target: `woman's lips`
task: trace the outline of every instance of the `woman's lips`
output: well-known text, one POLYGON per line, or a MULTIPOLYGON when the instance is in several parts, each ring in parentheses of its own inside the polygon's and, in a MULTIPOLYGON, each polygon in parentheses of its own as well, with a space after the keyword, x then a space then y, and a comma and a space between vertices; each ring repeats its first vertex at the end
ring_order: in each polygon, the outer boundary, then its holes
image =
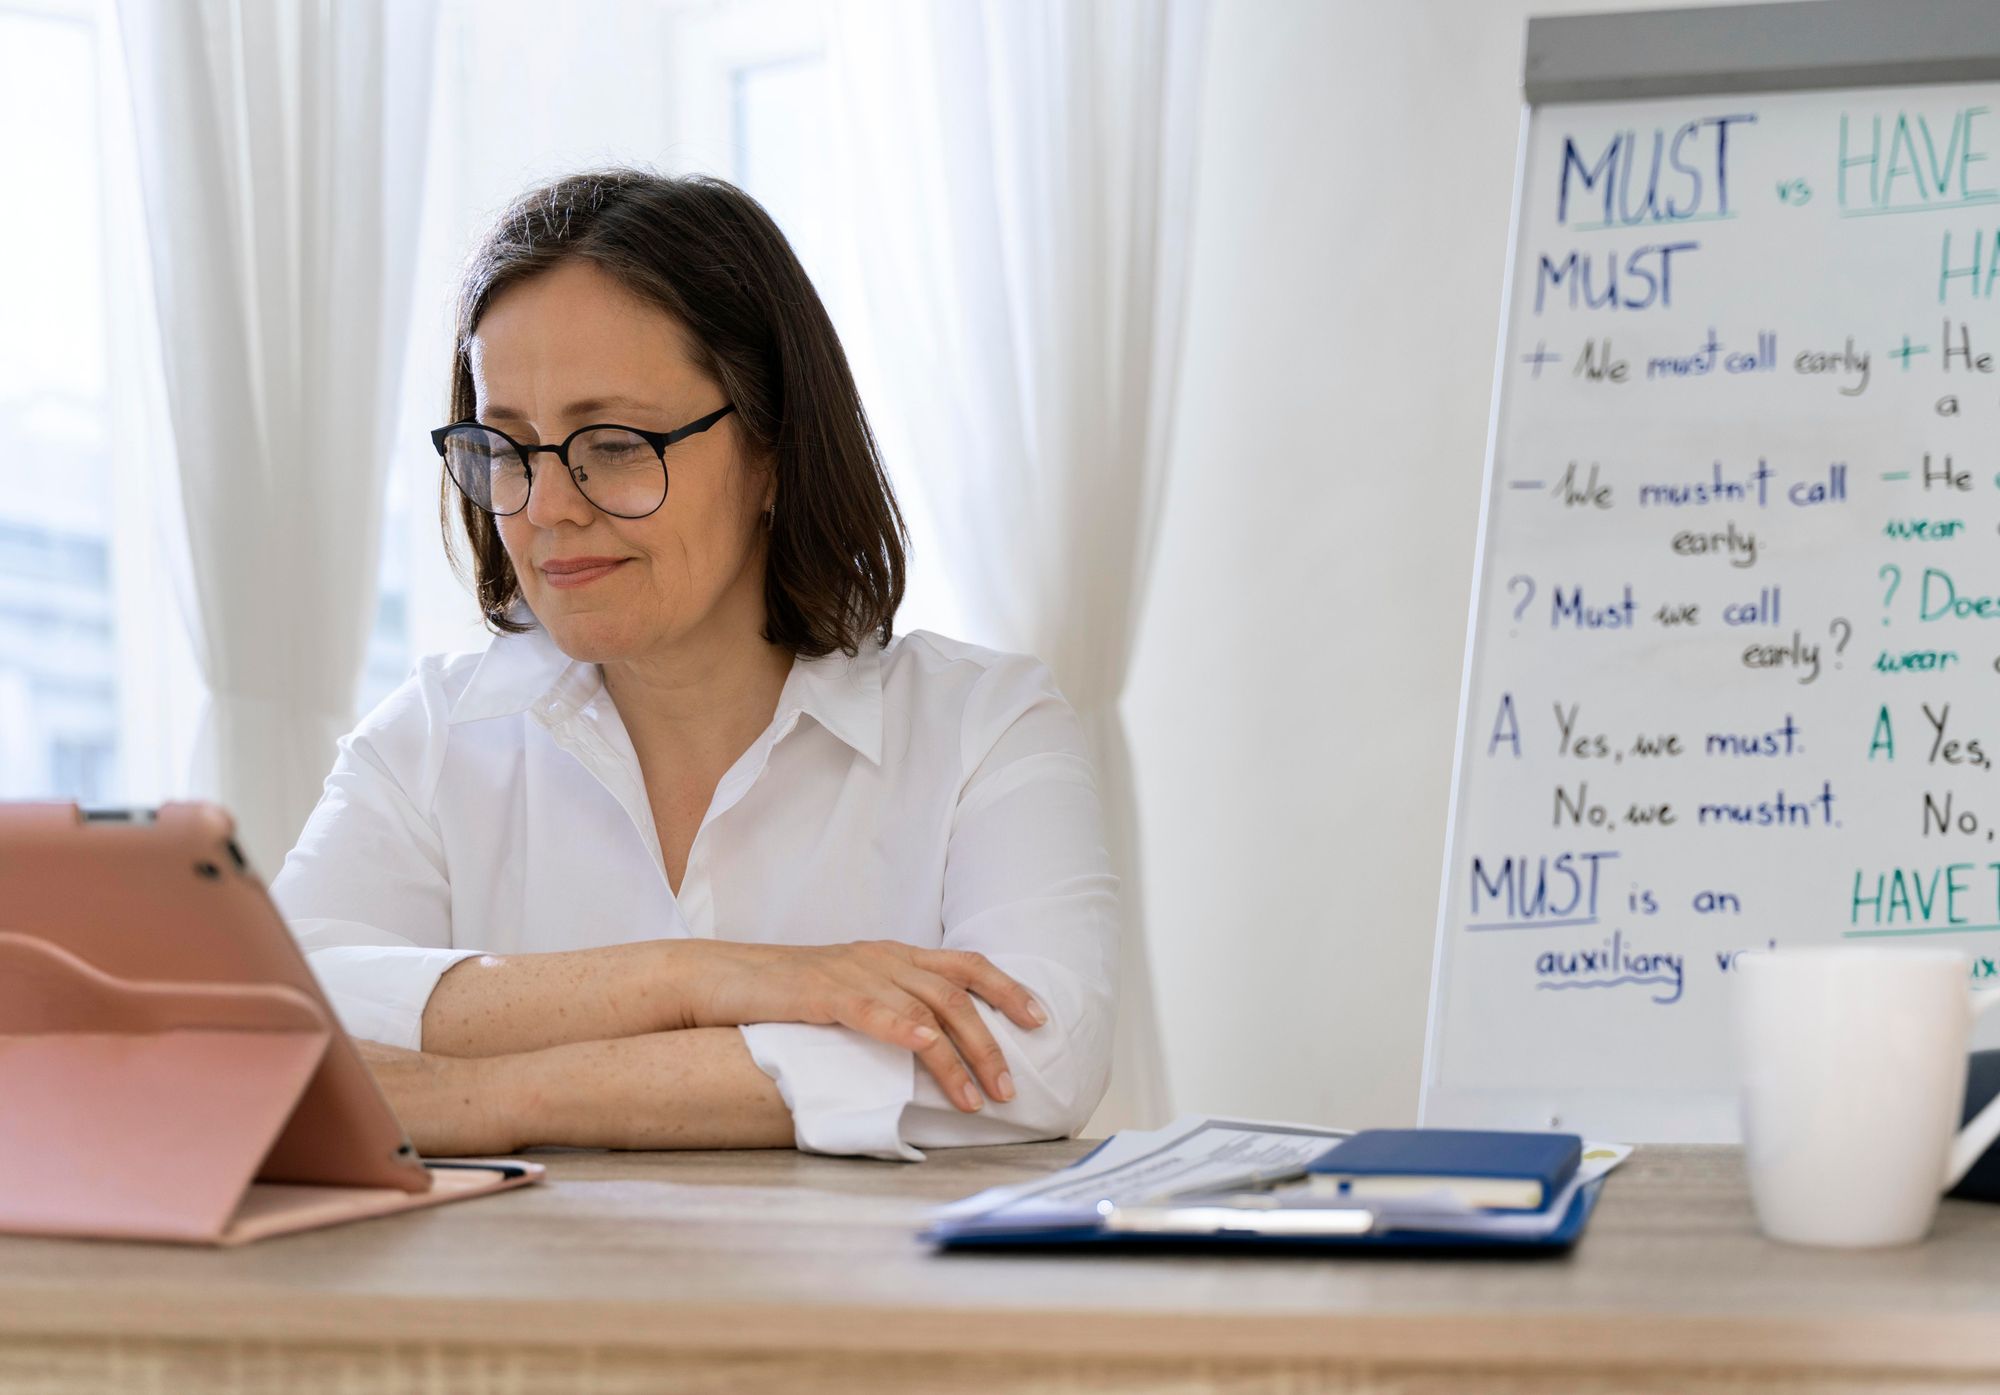
POLYGON ((584 564, 580 566, 574 561, 547 564, 542 568, 547 584, 556 589, 570 589, 587 585, 611 573, 630 559, 576 559, 584 564))

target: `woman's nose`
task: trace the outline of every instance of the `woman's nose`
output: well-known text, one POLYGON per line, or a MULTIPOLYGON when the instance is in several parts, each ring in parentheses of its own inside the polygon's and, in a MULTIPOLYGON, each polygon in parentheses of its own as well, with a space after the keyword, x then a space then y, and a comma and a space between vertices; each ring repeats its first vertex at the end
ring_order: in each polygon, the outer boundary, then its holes
POLYGON ((559 457, 551 451, 538 460, 531 454, 529 497, 525 511, 528 522, 537 527, 552 527, 561 522, 588 523, 594 510, 559 457))

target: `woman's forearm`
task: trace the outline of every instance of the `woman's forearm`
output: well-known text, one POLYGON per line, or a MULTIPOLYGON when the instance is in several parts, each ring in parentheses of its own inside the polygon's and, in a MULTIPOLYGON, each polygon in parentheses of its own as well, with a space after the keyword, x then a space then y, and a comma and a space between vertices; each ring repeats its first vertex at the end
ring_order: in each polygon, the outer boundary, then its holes
POLYGON ((931 950, 889 940, 813 945, 778 945, 703 939, 660 939, 563 952, 473 957, 456 962, 436 982, 421 1017, 421 1051, 439 1057, 495 1057, 663 1032, 781 1022, 838 1025, 911 1052, 959 1110, 976 1113, 987 1099, 1005 1102, 1015 1097, 1007 1060, 974 1004, 983 1000, 1020 1029, 1032 1031, 1048 1019, 1027 989, 978 953, 931 950))
POLYGON ((422 1014, 422 1050, 446 1056, 495 1056, 531 1052, 575 1042, 589 1042, 672 1030, 693 1025, 688 1008, 694 941, 651 940, 572 951, 477 957, 455 963, 437 982, 422 1014))
POLYGON ((555 1046, 490 1062, 501 1111, 517 1148, 541 1145, 643 1149, 791 1147, 795 1138, 792 1119, 775 1084, 753 1061, 739 1031, 732 1028, 697 1028, 555 1046))

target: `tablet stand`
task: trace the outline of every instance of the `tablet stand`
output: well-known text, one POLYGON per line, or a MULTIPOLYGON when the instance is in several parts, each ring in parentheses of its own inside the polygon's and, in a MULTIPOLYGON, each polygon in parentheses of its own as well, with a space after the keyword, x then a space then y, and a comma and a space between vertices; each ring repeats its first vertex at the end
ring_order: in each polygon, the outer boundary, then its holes
POLYGON ((0 1232, 232 1244, 273 1234, 440 1202, 537 1179, 540 1166, 520 1163, 433 1171, 432 1191, 415 1195, 386 1188, 258 1184, 255 1177, 315 1073, 336 1029, 316 1003, 295 988, 274 984, 142 982, 114 977, 57 945, 23 934, 0 930, 0 1232))

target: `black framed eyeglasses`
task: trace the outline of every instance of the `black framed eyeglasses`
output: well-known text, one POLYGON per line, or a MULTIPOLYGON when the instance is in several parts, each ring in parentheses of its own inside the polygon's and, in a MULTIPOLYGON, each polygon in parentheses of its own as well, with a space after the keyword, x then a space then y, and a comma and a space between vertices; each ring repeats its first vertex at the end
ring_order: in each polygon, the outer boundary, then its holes
POLYGON ((434 429, 430 436, 456 486, 472 504, 497 517, 520 513, 528 505, 533 478, 533 455, 544 452, 555 454, 590 504, 612 516, 633 519, 648 516, 664 504, 669 483, 664 451, 676 442, 709 429, 735 408, 727 403, 717 410, 676 430, 657 432, 610 423, 585 425, 571 432, 559 445, 526 446, 496 428, 467 420, 434 429))

